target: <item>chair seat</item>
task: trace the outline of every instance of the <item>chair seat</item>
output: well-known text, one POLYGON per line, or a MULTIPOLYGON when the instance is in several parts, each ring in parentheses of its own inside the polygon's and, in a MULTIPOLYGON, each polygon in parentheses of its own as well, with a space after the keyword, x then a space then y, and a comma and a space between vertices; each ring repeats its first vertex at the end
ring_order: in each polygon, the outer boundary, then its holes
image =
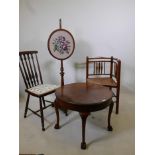
POLYGON ((88 77, 87 82, 95 84, 97 84, 105 86, 113 87, 117 87, 117 83, 111 78, 106 77, 102 78, 96 77, 98 78, 89 78, 88 77))
POLYGON ((33 95, 38 96, 42 96, 50 93, 55 91, 59 86, 56 85, 42 84, 40 85, 39 85, 32 87, 28 89, 26 89, 27 92, 32 94, 33 95))

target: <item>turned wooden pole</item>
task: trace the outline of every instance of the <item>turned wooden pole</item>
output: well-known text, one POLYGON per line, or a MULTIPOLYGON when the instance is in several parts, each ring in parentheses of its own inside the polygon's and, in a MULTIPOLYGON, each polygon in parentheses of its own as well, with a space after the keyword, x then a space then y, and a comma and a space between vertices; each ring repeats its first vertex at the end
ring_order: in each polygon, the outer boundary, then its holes
POLYGON ((62 29, 61 19, 59 19, 59 29, 62 29))
MULTIPOLYGON (((64 86, 64 73, 63 60, 61 60, 60 74, 61 76, 61 86, 64 86)), ((62 29, 62 23, 60 18, 59 21, 59 29, 62 29)))
POLYGON ((60 75, 61 75, 61 86, 64 86, 64 73, 63 60, 61 60, 60 75))

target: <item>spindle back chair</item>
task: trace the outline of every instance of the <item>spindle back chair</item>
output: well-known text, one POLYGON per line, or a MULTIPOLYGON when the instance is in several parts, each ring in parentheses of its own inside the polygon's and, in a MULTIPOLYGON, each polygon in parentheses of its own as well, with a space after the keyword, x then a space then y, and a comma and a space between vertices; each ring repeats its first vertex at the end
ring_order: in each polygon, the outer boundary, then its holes
POLYGON ((86 57, 86 82, 95 83, 93 84, 98 84, 109 87, 113 92, 113 97, 115 98, 116 106, 116 114, 120 113, 119 112, 119 101, 120 87, 120 83, 121 65, 121 60, 117 59, 118 58, 108 57, 96 57, 92 58, 86 57))
POLYGON ((24 118, 26 118, 27 112, 29 110, 38 116, 41 117, 42 130, 45 131, 44 124, 44 117, 43 110, 47 108, 47 107, 54 106, 54 103, 50 101, 44 99, 44 97, 55 92, 55 89, 59 87, 55 85, 53 85, 43 84, 43 81, 39 63, 37 53, 38 55, 38 51, 23 51, 19 52, 19 66, 26 88, 25 90, 28 94, 25 109, 24 118), (39 98, 40 108, 39 110, 35 111, 29 108, 29 103, 30 95, 34 96, 39 98), (51 104, 47 105, 46 106, 46 102, 48 102, 51 104), (37 113, 40 112, 40 115, 37 113))

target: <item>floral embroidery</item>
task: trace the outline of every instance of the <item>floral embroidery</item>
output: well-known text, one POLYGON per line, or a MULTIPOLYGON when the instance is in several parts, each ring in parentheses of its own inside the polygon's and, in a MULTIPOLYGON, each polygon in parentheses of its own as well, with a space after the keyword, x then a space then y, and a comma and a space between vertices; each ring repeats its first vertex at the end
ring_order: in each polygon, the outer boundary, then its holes
POLYGON ((54 49, 54 52, 58 51, 60 54, 64 54, 65 53, 69 54, 70 47, 69 43, 70 45, 70 42, 66 40, 67 39, 63 36, 57 36, 59 37, 55 39, 53 43, 54 47, 53 51, 54 49))

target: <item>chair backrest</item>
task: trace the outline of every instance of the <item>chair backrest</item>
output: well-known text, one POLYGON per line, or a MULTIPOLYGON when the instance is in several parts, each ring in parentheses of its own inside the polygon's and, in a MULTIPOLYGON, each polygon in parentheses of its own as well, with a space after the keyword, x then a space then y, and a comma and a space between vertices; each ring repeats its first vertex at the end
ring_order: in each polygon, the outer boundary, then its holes
POLYGON ((121 61, 119 59, 112 57, 96 57, 92 58, 86 57, 86 79, 92 77, 97 76, 114 78, 118 83, 120 80, 120 75, 121 61))
POLYGON ((40 68, 37 56, 38 51, 22 51, 20 52, 19 53, 19 66, 24 82, 27 89, 40 84, 43 84, 43 82, 40 68))

